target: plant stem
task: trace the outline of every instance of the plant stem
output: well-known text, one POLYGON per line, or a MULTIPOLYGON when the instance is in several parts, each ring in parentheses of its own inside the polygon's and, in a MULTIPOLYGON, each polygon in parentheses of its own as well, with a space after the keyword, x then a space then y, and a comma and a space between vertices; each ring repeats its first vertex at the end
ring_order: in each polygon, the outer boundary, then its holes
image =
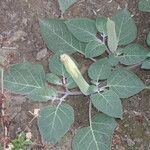
POLYGON ((147 86, 144 88, 150 90, 150 86, 147 86))
POLYGON ((62 92, 63 91, 58 91, 58 94, 62 94, 63 95, 64 93, 64 96, 67 92, 68 96, 73 96, 82 95, 82 92, 79 91, 75 92, 68 91, 62 92))
POLYGON ((89 106, 89 119, 90 127, 92 127, 92 120, 91 117, 92 119, 91 114, 92 106, 91 101, 90 99, 89 106))
POLYGON ((133 69, 141 65, 142 63, 143 62, 139 62, 139 63, 126 67, 128 70, 133 69))

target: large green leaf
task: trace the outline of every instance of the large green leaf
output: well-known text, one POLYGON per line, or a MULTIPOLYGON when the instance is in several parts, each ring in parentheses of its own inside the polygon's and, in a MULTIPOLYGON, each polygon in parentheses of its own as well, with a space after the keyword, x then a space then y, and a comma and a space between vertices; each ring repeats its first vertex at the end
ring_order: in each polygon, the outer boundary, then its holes
POLYGON ((107 30, 108 40, 108 44, 109 50, 113 53, 117 50, 118 44, 118 39, 116 33, 115 25, 114 21, 113 21, 109 19, 108 18, 107 25, 107 30))
POLYGON ((66 104, 60 104, 57 106, 48 106, 44 108, 40 111, 40 114, 38 120, 38 124, 39 128, 42 138, 43 142, 47 144, 55 144, 60 141, 60 139, 64 136, 71 126, 74 121, 74 113, 73 109, 70 105, 66 104))
POLYGON ((92 118, 92 121, 91 126, 82 128, 78 130, 73 140, 73 142, 72 144, 73 150, 111 150, 112 138, 113 133, 117 125, 117 124, 114 119, 106 115, 102 114, 97 114, 96 116, 92 118))
POLYGON ((60 8, 60 9, 62 12, 63 13, 72 5, 76 2, 78 1, 76 0, 58 0, 60 8))
POLYGON ((147 55, 149 51, 142 46, 137 44, 131 44, 126 47, 121 49, 120 50, 121 56, 120 54, 119 59, 120 63, 127 65, 131 65, 136 64, 142 61, 147 58, 147 55))
POLYGON ((139 0, 138 7, 140 11, 146 12, 150 12, 150 0, 139 0))
POLYGON ((100 60, 94 63, 90 66, 88 70, 88 74, 91 79, 96 81, 101 80, 107 79, 110 75, 111 73, 111 64, 109 63, 107 58, 103 58, 105 59, 100 59, 100 60))
POLYGON ((104 34, 105 36, 107 33, 106 25, 107 23, 107 18, 103 17, 97 17, 96 20, 96 27, 99 32, 104 34))
POLYGON ((13 92, 20 94, 28 94, 32 92, 34 90, 42 88, 44 86, 45 74, 42 66, 38 64, 34 64, 27 62, 23 62, 23 63, 11 65, 10 67, 10 71, 9 72, 5 72, 4 79, 4 84, 5 88, 13 92))
POLYGON ((149 31, 147 38, 147 43, 150 47, 150 33, 149 31))
POLYGON ((112 18, 112 19, 115 23, 116 31, 119 42, 119 45, 124 45, 128 44, 134 40, 136 38, 137 34, 137 29, 133 19, 132 18, 129 11, 126 9, 122 10, 119 10, 112 18))
POLYGON ((88 42, 96 40, 96 35, 97 31, 96 27, 95 22, 96 21, 85 18, 75 18, 77 19, 72 19, 65 22, 70 32, 79 40, 83 42, 88 42))
POLYGON ((109 88, 118 94, 120 98, 127 98, 136 94, 143 90, 145 87, 144 83, 142 82, 140 78, 138 78, 138 76, 131 72, 123 69, 117 69, 117 70, 112 72, 110 77, 108 78, 107 85, 109 88))
POLYGON ((114 91, 110 90, 105 90, 105 91, 101 93, 102 92, 95 93, 97 94, 92 94, 90 98, 91 98, 93 105, 99 110, 108 115, 112 117, 118 118, 122 118, 122 115, 123 113, 121 101, 118 96, 114 91))
POLYGON ((150 59, 146 59, 148 60, 145 60, 142 64, 141 68, 144 69, 150 69, 150 59))
POLYGON ((56 19, 50 19, 46 20, 40 20, 40 27, 42 35, 43 38, 48 48, 54 52, 62 51, 64 53, 72 53, 77 51, 83 54, 85 49, 84 44, 80 42, 75 38, 72 35, 68 30, 65 24, 64 25, 64 20, 56 19))
POLYGON ((87 44, 85 51, 85 57, 88 58, 96 57, 104 53, 107 48, 105 44, 101 42, 96 40, 97 41, 92 41, 87 44))
POLYGON ((42 66, 38 64, 34 64, 27 62, 23 62, 25 63, 15 64, 10 66, 10 70, 9 72, 5 72, 4 79, 4 87, 8 90, 14 93, 25 95, 30 98, 39 101, 45 101, 51 99, 49 98, 55 95, 55 90, 53 89, 49 89, 49 88, 45 86, 45 74, 42 66))

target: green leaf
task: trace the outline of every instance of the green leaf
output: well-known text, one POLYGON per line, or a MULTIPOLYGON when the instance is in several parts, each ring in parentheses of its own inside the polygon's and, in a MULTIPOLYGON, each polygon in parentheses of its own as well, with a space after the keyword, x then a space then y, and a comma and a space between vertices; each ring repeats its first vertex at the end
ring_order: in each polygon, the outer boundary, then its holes
POLYGON ((92 20, 85 18, 75 18, 77 19, 72 19, 65 22, 65 23, 67 26, 70 32, 79 40, 83 42, 88 42, 93 41, 97 39, 96 36, 97 30, 95 25, 95 21, 93 20, 92 20))
POLYGON ((27 62, 23 62, 25 63, 15 64, 10 66, 10 70, 7 74, 7 72, 5 72, 4 79, 4 84, 5 88, 9 90, 18 94, 29 94, 33 91, 37 89, 39 89, 43 87, 44 86, 45 74, 42 66, 38 64, 34 64, 27 62))
POLYGON ((96 81, 101 80, 107 79, 110 75, 111 73, 111 64, 109 63, 107 58, 103 58, 105 59, 101 59, 91 65, 88 70, 88 74, 91 79, 96 81))
POLYGON ((113 133, 117 125, 117 124, 114 119, 104 114, 97 114, 96 116, 92 118, 92 121, 91 126, 82 128, 78 130, 73 140, 72 146, 73 148, 73 150, 109 150, 111 149, 112 139, 111 141, 113 133))
POLYGON ((150 0, 139 0, 138 7, 140 11, 146 12, 150 12, 150 0))
POLYGON ((74 81, 71 76, 67 78, 67 82, 66 85, 68 89, 72 89, 77 87, 77 85, 74 81))
POLYGON ((63 0, 58 0, 60 8, 60 9, 62 12, 63 13, 72 5, 76 2, 78 1, 76 0, 65 0, 61 1, 63 0))
POLYGON ((149 51, 142 46, 137 44, 131 44, 126 47, 119 50, 121 51, 118 51, 122 54, 119 56, 119 59, 120 63, 127 65, 131 65, 136 64, 142 61, 147 58, 147 55, 149 51))
POLYGON ((147 38, 147 43, 150 47, 150 33, 149 31, 147 38))
POLYGON ((146 59, 148 60, 145 60, 142 64, 141 68, 144 69, 150 69, 150 59, 146 59))
POLYGON ((110 54, 108 58, 108 62, 112 65, 110 66, 114 66, 118 64, 119 60, 118 56, 115 54, 110 54))
POLYGON ((114 71, 113 71, 107 81, 107 85, 110 89, 111 90, 112 90, 119 95, 120 98, 127 98, 136 94, 143 90, 145 87, 144 83, 141 80, 138 76, 131 72, 123 69, 118 69, 114 71))
POLYGON ((23 63, 11 65, 10 67, 10 71, 9 72, 5 72, 4 77, 4 87, 8 90, 12 92, 17 94, 26 95, 26 97, 33 99, 31 100, 42 101, 46 101, 50 99, 50 97, 53 97, 56 93, 54 89, 46 87, 45 84, 45 74, 42 66, 38 64, 34 64, 27 62, 23 62, 23 63))
POLYGON ((65 68, 60 60, 60 54, 58 53, 54 54, 49 60, 49 70, 54 74, 63 76, 66 75, 64 76, 69 76, 68 73, 67 73, 65 68))
POLYGON ((40 20, 40 27, 42 35, 42 36, 48 48, 54 52, 56 52, 60 51, 64 53, 71 53, 78 52, 83 54, 84 53, 85 45, 77 40, 77 39, 72 36, 72 35, 68 30, 64 22, 64 20, 56 19, 49 19, 47 20, 40 20))
POLYGON ((105 34, 103 35, 107 35, 107 28, 106 30, 107 18, 105 17, 97 17, 96 20, 96 27, 99 32, 105 34))
POLYGON ((136 38, 137 34, 137 29, 133 19, 131 16, 130 12, 126 9, 122 9, 124 10, 119 10, 112 18, 112 19, 115 23, 116 31, 118 39, 119 45, 126 45, 133 41, 136 38))
POLYGON ((97 94, 92 94, 90 98, 91 98, 93 105, 100 111, 101 111, 106 114, 112 117, 118 118, 122 118, 122 115, 123 113, 121 101, 118 96, 114 91, 110 90, 105 90, 105 91, 101 93, 102 92, 95 93, 97 94))
POLYGON ((32 92, 28 95, 28 99, 29 98, 35 101, 40 101, 44 102, 45 101, 52 100, 54 96, 55 97, 57 95, 57 91, 53 88, 51 88, 53 87, 49 88, 45 86, 46 87, 43 87, 39 89, 37 89, 32 92))
POLYGON ((46 76, 46 80, 50 83, 57 85, 62 85, 62 82, 60 78, 56 75, 52 73, 47 73, 46 76))
POLYGON ((108 46, 111 52, 114 53, 116 50, 118 46, 118 39, 116 33, 115 25, 114 21, 113 21, 108 18, 107 24, 107 28, 108 42, 108 46))
POLYGON ((88 58, 96 57, 104 53, 107 48, 104 43, 103 43, 99 41, 92 41, 88 43, 85 50, 85 57, 88 58))
POLYGON ((58 104, 58 106, 53 106, 55 107, 49 106, 48 106, 44 108, 40 111, 40 116, 38 120, 38 124, 39 128, 42 138, 43 142, 47 144, 55 144, 60 141, 60 139, 64 136, 71 126, 74 121, 74 113, 73 109, 70 105, 66 104, 58 104))

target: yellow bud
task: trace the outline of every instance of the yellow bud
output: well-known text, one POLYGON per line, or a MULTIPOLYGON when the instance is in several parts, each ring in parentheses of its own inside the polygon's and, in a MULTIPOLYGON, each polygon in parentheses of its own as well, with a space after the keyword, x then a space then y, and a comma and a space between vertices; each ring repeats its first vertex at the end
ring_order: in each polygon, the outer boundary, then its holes
POLYGON ((67 71, 72 77, 77 78, 78 78, 78 77, 80 73, 76 65, 72 59, 66 54, 62 54, 60 57, 61 60, 65 66, 65 67, 67 71))

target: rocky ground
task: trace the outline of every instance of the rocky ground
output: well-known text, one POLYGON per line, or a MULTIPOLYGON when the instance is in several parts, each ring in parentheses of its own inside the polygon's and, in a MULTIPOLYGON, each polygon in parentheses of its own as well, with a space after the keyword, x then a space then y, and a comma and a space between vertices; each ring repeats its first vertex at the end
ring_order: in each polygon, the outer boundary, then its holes
MULTIPOLYGON (((46 49, 46 46, 43 41, 39 29, 39 18, 49 18, 47 17, 59 18, 61 14, 57 0, 0 0, 0 55, 3 55, 4 52, 11 52, 16 53, 15 59, 10 63, 20 62, 23 60, 27 60, 31 62, 42 63, 47 70, 47 58, 51 55, 50 51, 46 49)), ((119 125, 115 132, 113 140, 113 150, 150 150, 150 110, 149 112, 150 104, 149 100, 150 98, 150 93, 146 90, 143 91, 127 100, 123 100, 124 110, 124 115, 123 119, 118 121, 119 125)), ((110 16, 120 8, 128 7, 134 18, 136 22, 138 29, 138 37, 136 42, 141 44, 147 47, 145 42, 146 36, 150 28, 150 15, 147 13, 143 13, 137 10, 137 6, 138 0, 80 0, 69 9, 68 9, 64 15, 64 18, 85 17, 92 18, 96 18, 97 15, 101 15, 110 16)), ((9 114, 11 121, 10 130, 11 128, 11 138, 16 137, 17 133, 23 130, 28 126, 28 130, 31 130, 33 137, 33 141, 40 142, 40 137, 37 125, 36 124, 36 118, 30 125, 29 123, 33 117, 29 112, 29 111, 33 112, 34 109, 41 107, 46 104, 32 102, 24 97, 17 95, 11 95, 9 100, 7 102, 7 107, 9 107, 9 114)), ((71 150, 71 141, 76 129, 87 124, 88 120, 88 103, 85 104, 85 98, 83 97, 79 99, 79 97, 73 97, 68 101, 74 108, 75 112, 76 120, 74 124, 68 134, 63 138, 62 142, 54 146, 49 146, 46 150, 71 150)), ((136 67, 135 73, 139 75, 146 84, 150 84, 150 75, 148 71, 143 71, 136 67)), ((34 150, 41 150, 40 146, 36 145, 28 148, 34 150)))

